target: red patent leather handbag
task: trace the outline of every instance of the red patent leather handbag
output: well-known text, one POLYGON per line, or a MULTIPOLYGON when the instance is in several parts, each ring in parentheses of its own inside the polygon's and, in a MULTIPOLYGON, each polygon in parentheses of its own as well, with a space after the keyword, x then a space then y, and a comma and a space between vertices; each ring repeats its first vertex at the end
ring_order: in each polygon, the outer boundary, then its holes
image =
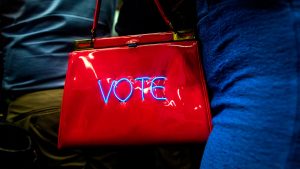
MULTIPOLYGON (((174 33, 171 31, 167 32, 107 38, 94 38, 90 41, 76 43, 81 50, 70 53, 68 69, 65 84, 60 120, 58 144, 59 148, 84 146, 117 145, 164 144, 170 143, 201 142, 206 140, 212 128, 210 110, 205 81, 198 49, 198 42, 189 34, 174 33)), ((100 3, 97 1, 93 30, 96 26, 100 3)), ((156 4, 165 20, 169 25, 170 23, 163 13, 160 4, 155 0, 156 4)))

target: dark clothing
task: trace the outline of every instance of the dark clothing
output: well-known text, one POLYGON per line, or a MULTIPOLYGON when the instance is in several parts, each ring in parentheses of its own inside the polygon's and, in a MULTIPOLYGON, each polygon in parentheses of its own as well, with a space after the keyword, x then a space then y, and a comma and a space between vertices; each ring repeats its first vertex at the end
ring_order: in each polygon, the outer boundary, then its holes
POLYGON ((161 17, 155 5, 153 0, 123 0, 123 2, 122 6, 120 10, 118 21, 116 25, 116 31, 120 36, 125 35, 139 34, 155 32, 159 32, 167 30, 168 28, 161 17))
MULTIPOLYGON (((3 44, 1 51, 3 52, 4 65, 3 88, 11 94, 21 94, 41 90, 63 88, 68 58, 68 52, 73 51, 73 41, 79 39, 90 38, 90 29, 92 24, 95 5, 95 0, 80 1, 66 0, 46 0, 39 2, 32 0, 1 0, 0 3, 1 12, 0 16, 1 22, 1 40, 3 44)), ((116 5, 116 1, 112 0, 103 0, 100 16, 101 20, 98 32, 98 36, 106 36, 110 35, 116 5)))
MULTIPOLYGON (((7 120, 22 128, 27 130, 31 135, 38 148, 38 155, 37 162, 39 167, 44 169, 49 168, 110 168, 110 163, 105 161, 110 157, 111 151, 100 150, 96 153, 92 153, 81 150, 57 150, 57 133, 62 95, 68 59, 68 53, 72 51, 74 40, 90 38, 90 30, 93 20, 93 16, 95 5, 95 0, 76 1, 70 0, 47 0, 43 1, 29 0, 0 0, 1 38, 1 52, 3 56, 4 63, 3 88, 11 100, 8 107, 8 115, 7 120)), ((114 0, 103 0, 100 15, 101 21, 98 28, 98 36, 109 36, 113 21, 116 3, 114 0)), ((19 163, 18 158, 14 162, 19 163)))
MULTIPOLYGON (((123 4, 120 10, 118 21, 116 25, 116 30, 119 35, 127 35, 148 33, 168 31, 170 29, 163 20, 153 0, 124 0, 123 4)), ((180 30, 193 29, 196 27, 195 20, 196 16, 195 5, 195 1, 185 0, 160 0, 160 2, 166 15, 171 22, 175 30, 180 30)))
POLYGON ((213 130, 209 138, 200 169, 229 169, 233 168, 252 169, 300 169, 300 65, 300 0, 269 0, 265 1, 253 0, 226 0, 220 1, 198 0, 198 33, 203 45, 203 64, 205 69, 209 91, 211 95, 211 106, 213 114, 213 130))

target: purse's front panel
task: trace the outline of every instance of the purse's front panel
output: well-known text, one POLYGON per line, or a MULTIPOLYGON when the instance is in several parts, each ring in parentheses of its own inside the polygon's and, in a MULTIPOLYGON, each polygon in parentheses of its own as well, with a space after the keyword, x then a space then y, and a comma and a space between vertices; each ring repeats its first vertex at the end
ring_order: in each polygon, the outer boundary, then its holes
POLYGON ((188 142, 197 142, 206 140, 211 129, 209 107, 202 69, 200 66, 196 41, 188 41, 184 42, 176 42, 144 45, 140 45, 133 47, 119 47, 73 52, 70 59, 70 63, 65 87, 64 100, 62 110, 59 142, 60 146, 69 145, 67 146, 77 145, 142 144, 188 142))

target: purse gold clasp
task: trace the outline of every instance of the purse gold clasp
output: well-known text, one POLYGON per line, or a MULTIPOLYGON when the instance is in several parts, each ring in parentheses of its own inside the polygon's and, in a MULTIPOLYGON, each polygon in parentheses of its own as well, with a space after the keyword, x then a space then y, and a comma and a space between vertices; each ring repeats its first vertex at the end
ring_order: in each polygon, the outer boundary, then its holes
POLYGON ((185 30, 181 31, 173 32, 173 40, 176 41, 188 40, 192 40, 196 38, 195 37, 194 31, 188 30, 185 30))
POLYGON ((83 39, 81 40, 75 40, 75 50, 84 50, 91 49, 93 48, 92 46, 92 42, 91 44, 92 40, 90 39, 83 39))

